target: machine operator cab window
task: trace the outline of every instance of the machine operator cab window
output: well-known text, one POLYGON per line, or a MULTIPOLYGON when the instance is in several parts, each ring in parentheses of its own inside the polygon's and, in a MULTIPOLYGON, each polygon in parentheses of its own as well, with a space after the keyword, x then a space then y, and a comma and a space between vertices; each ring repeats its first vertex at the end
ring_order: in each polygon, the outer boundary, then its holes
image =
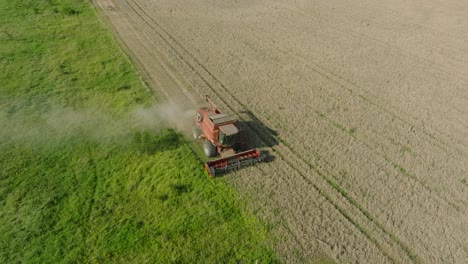
POLYGON ((218 141, 223 145, 227 146, 231 146, 237 142, 238 129, 232 124, 228 124, 219 127, 220 130, 218 136, 218 141))
POLYGON ((231 135, 226 135, 225 133, 221 132, 219 132, 218 140, 222 145, 226 146, 230 146, 236 143, 236 138, 237 134, 231 135))

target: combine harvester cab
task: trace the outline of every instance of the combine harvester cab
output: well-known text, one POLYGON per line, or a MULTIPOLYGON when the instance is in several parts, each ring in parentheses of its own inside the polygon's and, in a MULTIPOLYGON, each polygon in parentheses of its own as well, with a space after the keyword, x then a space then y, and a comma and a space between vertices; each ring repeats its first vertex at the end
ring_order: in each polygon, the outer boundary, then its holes
POLYGON ((211 157, 222 156, 218 159, 209 161, 205 163, 205 168, 208 174, 213 177, 220 175, 229 171, 252 165, 259 162, 264 161, 258 149, 252 149, 245 151, 238 151, 244 146, 244 142, 238 127, 238 122, 235 117, 225 114, 212 102, 208 96, 205 96, 205 100, 210 103, 210 107, 199 108, 195 117, 193 135, 195 139, 205 139, 203 147, 204 152, 207 157, 211 157))

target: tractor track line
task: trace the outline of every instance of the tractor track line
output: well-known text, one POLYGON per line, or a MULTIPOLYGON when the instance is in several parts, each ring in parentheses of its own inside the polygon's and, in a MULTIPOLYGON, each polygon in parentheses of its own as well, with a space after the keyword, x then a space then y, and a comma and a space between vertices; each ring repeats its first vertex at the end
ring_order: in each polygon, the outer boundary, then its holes
MULTIPOLYGON (((280 217, 280 223, 281 225, 292 238, 293 238, 297 245, 299 245, 303 252, 307 251, 306 250, 304 246, 300 241, 298 237, 284 222, 287 220, 282 217, 280 217)), ((261 168, 256 168, 260 171, 265 175, 269 174, 261 168)), ((281 170, 284 172, 284 169, 281 170)))
MULTIPOLYGON (((406 119, 412 120, 419 124, 419 120, 402 112, 395 109, 388 109, 370 99, 361 93, 357 93, 354 89, 349 88, 348 86, 361 90, 365 90, 357 84, 343 77, 336 74, 320 65, 317 64, 310 60, 306 60, 298 54, 292 53, 283 49, 282 47, 275 46, 276 50, 287 56, 292 56, 299 61, 306 62, 305 66, 325 78, 337 84, 341 88, 349 92, 353 95, 364 101, 366 103, 375 107, 397 119, 403 123, 410 126, 415 126, 415 123, 412 123, 406 119), (395 111, 405 117, 401 117, 392 111, 395 111), (310 64, 314 66, 313 68, 310 64)), ((466 148, 463 151, 457 148, 456 150, 458 153, 465 152, 468 147, 464 142, 449 136, 445 133, 433 128, 431 129, 434 131, 426 131, 427 127, 422 129, 420 125, 416 125, 432 142, 442 144, 437 146, 452 155, 446 148, 447 144, 441 139, 436 137, 434 134, 455 141, 462 146, 466 148)), ((363 33, 357 33, 351 34, 344 29, 337 26, 332 26, 336 29, 354 37, 367 39, 383 47, 387 47, 388 44, 377 39, 372 38, 362 34, 363 33)), ((424 62, 423 65, 439 70, 423 58, 415 57, 424 62)), ((405 54, 409 54, 408 52, 392 45, 391 47, 405 54)), ((442 72, 448 76, 449 76, 449 72, 454 72, 449 70, 442 72)), ((255 39, 259 39, 254 34, 249 35, 255 39)), ((251 30, 247 25, 244 29, 251 30)), ((380 98, 378 96, 372 95, 377 98, 380 98)), ((410 57, 415 55, 406 55, 410 57)))
MULTIPOLYGON (((337 80, 327 75, 327 73, 347 83, 358 88, 360 87, 352 82, 348 81, 326 69, 318 65, 314 64, 321 69, 326 72, 326 74, 315 68, 310 68, 315 72, 327 79, 338 84, 338 86, 348 91, 357 98, 361 99, 370 106, 374 106, 378 109, 401 121, 403 124, 410 125, 412 124, 398 116, 390 110, 385 108, 363 96, 354 92, 354 91, 342 84, 337 80)), ((447 144, 440 139, 437 138, 430 133, 422 129, 422 133, 427 136, 429 140, 435 140, 431 142, 450 157, 455 157, 454 153, 448 151, 445 147, 447 144)), ((401 166, 387 156, 386 155, 382 155, 378 149, 371 147, 371 145, 353 136, 352 137, 376 153, 385 160, 391 163, 394 168, 401 172, 401 166)), ((418 183, 426 190, 433 192, 434 190, 412 173, 400 173, 401 175, 411 179, 418 183)), ((461 209, 445 197, 440 196, 440 192, 436 192, 439 199, 441 199, 451 206, 458 210, 461 209)), ((292 54, 296 59, 304 61, 304 59, 296 54, 292 54)), ((292 55, 287 52, 279 48, 275 49, 287 55, 292 55)), ((330 123, 336 126, 337 125, 332 119, 324 118, 330 123)), ((461 154, 465 150, 455 149, 457 154, 461 154)), ((445 134, 436 130, 435 132, 445 136, 445 134)), ((273 118, 279 123, 282 123, 277 118, 273 118)), ((459 140, 448 137, 455 142, 459 140)), ((290 137, 298 138, 289 133, 290 137)), ((324 115, 319 113, 318 116, 323 117, 324 115)), ((306 75, 303 79, 308 79, 306 75)), ((311 66, 305 65, 309 68, 311 66)))
MULTIPOLYGON (((161 38, 173 51, 183 61, 188 65, 218 97, 222 98, 219 94, 207 80, 181 55, 170 41, 166 39, 167 37, 171 40, 197 64, 197 66, 204 70, 228 95, 238 104, 246 110, 249 109, 235 97, 229 91, 222 82, 218 79, 185 48, 171 35, 147 14, 145 10, 137 3, 133 1, 128 1, 133 3, 135 6, 129 5, 135 13, 139 15, 142 20, 158 34, 161 38), (152 24, 160 28, 159 32, 152 24), (141 15, 142 13, 148 18, 146 19, 141 15), (160 31, 167 35, 165 38, 160 31), (141 11, 139 12, 136 8, 137 8, 141 11)), ((366 211, 354 200, 348 197, 346 192, 340 188, 339 188, 337 184, 327 177, 324 178, 324 179, 330 187, 336 190, 339 194, 345 198, 372 223, 373 223, 386 234, 390 235, 390 236, 412 261, 416 261, 419 259, 415 253, 411 252, 408 246, 404 245, 396 236, 391 234, 366 211)), ((249 124, 249 128, 256 132, 257 136, 265 142, 269 142, 262 135, 261 131, 249 124)), ((284 146, 290 150, 298 159, 304 162, 304 158, 300 157, 287 143, 284 146)), ((338 210, 346 219, 351 220, 350 216, 345 213, 343 209, 338 210)), ((237 113, 232 106, 222 99, 225 105, 229 106, 230 110, 237 113)), ((354 221, 351 221, 361 233, 363 228, 356 226, 354 221)), ((375 244, 376 240, 375 238, 370 240, 375 244)), ((295 170, 298 170, 294 166, 290 166, 295 170)), ((322 173, 318 174, 323 178, 324 177, 322 173)), ((323 190, 319 193, 323 196, 323 190)), ((328 196, 327 200, 332 201, 328 196)), ((302 177, 307 177, 302 173, 302 177)), ((276 150, 275 153, 279 153, 276 150)), ((338 206, 335 203, 334 206, 338 206)), ((311 182, 310 179, 307 180, 311 182)))
MULTIPOLYGON (((346 135, 352 138, 357 142, 365 146, 376 155, 390 164, 394 169, 398 171, 401 176, 408 178, 414 182, 419 185, 425 190, 429 192, 433 192, 437 195, 434 197, 443 201, 448 205, 452 206, 455 210, 460 210, 460 206, 457 205, 452 202, 445 196, 441 196, 440 192, 432 188, 423 180, 419 178, 413 173, 410 172, 406 169, 390 158, 386 155, 381 153, 378 149, 373 147, 365 141, 353 135, 349 135, 347 132, 346 135)), ((304 163, 308 164, 310 168, 318 173, 331 175, 335 180, 336 178, 330 170, 323 168, 319 169, 320 164, 314 165, 308 161, 304 157, 303 159, 304 163)), ((288 131, 286 132, 289 137, 299 141, 300 139, 288 131)), ((325 158, 320 158, 321 161, 325 163, 325 165, 332 166, 325 158)), ((280 137, 277 137, 282 141, 284 145, 291 145, 290 143, 280 137)), ((335 123, 332 121, 327 119, 332 126, 335 123)), ((318 153, 313 154, 320 157, 318 153)), ((295 151, 292 147, 291 150, 295 151)), ((339 184, 333 183, 337 185, 339 184)))
MULTIPOLYGON (((328 76, 326 73, 331 74, 337 78, 342 80, 348 83, 349 85, 359 87, 355 84, 346 80, 341 77, 334 74, 318 65, 315 66, 320 67, 326 74, 314 68, 311 69, 331 81, 335 82, 342 88, 347 90, 354 96, 356 96, 354 91, 342 84, 337 80, 332 77, 328 76)), ((411 125, 408 121, 401 118, 391 111, 382 107, 378 104, 357 93, 357 97, 363 100, 370 105, 372 105, 401 121, 404 124, 411 125)), ((443 146, 447 145, 440 139, 435 138, 431 133, 423 130, 422 132, 431 139, 435 140, 433 143, 438 146, 440 150, 444 151, 448 155, 452 157, 455 155, 451 153, 443 146), (440 142, 441 145, 436 144, 440 142)), ((427 190, 431 191, 433 190, 423 183, 419 178, 415 177, 408 177, 413 180, 414 180, 423 186, 427 190)), ((458 206, 447 200, 447 198, 438 196, 443 200, 450 205, 459 210, 458 206)), ((415 174, 409 174, 401 173, 401 175, 407 177, 415 174)), ((304 59, 294 54, 292 55, 298 59, 304 59)), ((387 160, 390 159, 386 156, 380 156, 384 159, 387 160)), ((278 51, 285 53, 285 51, 277 48, 278 51)), ((370 145, 364 142, 363 142, 366 146, 370 147, 370 145)), ((394 161, 390 160, 391 164, 396 164, 394 161)), ((436 130, 440 134, 444 134, 441 132, 436 130)), ((380 152, 379 151, 374 149, 374 151, 380 152)), ((456 152, 461 151, 460 149, 456 152)), ((395 165, 393 166, 397 169, 395 165)), ((206 71, 206 67, 204 67, 206 71)), ((450 139, 454 140, 453 138, 450 139)))
MULTIPOLYGON (((171 96, 166 88, 168 87, 167 82, 171 82, 180 87, 185 97, 195 105, 195 101, 188 95, 188 91, 184 90, 183 85, 171 72, 172 72, 167 66, 168 62, 164 59, 166 58, 156 50, 152 50, 145 45, 144 41, 141 40, 138 33, 128 20, 128 19, 119 14, 114 14, 110 15, 104 13, 104 7, 99 0, 93 0, 94 11, 103 24, 110 27, 111 32, 113 32, 112 37, 118 43, 120 48, 123 53, 132 63, 136 69, 142 76, 141 80, 148 89, 158 87, 158 91, 162 93, 163 98, 154 97, 156 101, 170 101, 171 96), (143 62, 140 61, 129 46, 122 40, 123 36, 120 35, 118 30, 114 24, 110 21, 109 16, 119 16, 121 21, 125 24, 132 33, 137 41, 140 43, 141 48, 153 58, 157 65, 158 71, 164 73, 161 75, 167 78, 164 80, 156 80, 146 69, 143 62), (103 12, 99 12, 96 8, 101 8, 103 12), (119 37, 113 37, 115 36, 121 36, 119 37), (162 62, 159 60, 165 60, 162 62)), ((108 0, 112 8, 115 8, 115 4, 112 4, 113 0, 108 0)))
MULTIPOLYGON (((373 106, 387 114, 399 120, 404 124, 411 126, 411 123, 387 109, 361 95, 354 92, 339 81, 340 80, 354 87, 360 88, 358 85, 352 82, 348 81, 342 77, 335 74, 319 65, 312 62, 319 69, 306 65, 306 67, 310 68, 324 78, 335 83, 341 88, 348 91, 356 98, 360 99, 365 103, 372 107, 373 106)), ((455 154, 449 151, 445 147, 447 144, 440 139, 435 138, 433 134, 421 128, 422 134, 428 136, 428 140, 434 139, 433 144, 450 157, 455 157, 455 154)), ((355 137, 353 137, 368 148, 373 151, 385 160, 391 163, 393 167, 400 166, 394 161, 384 154, 382 155, 378 149, 374 148, 368 143, 355 137)), ((400 174, 417 182, 425 189, 431 192, 435 191, 412 173, 401 173, 401 169, 396 168, 399 173, 400 174), (413 178, 409 175, 415 176, 413 178)), ((305 61, 303 58, 296 54, 292 54, 278 47, 277 46, 276 50, 286 55, 290 55, 301 61, 305 61)), ((442 197, 437 193, 438 198, 441 199, 451 206, 452 206, 459 211, 459 206, 456 205, 449 201, 446 197, 442 197)), ((461 155, 465 151, 461 149, 455 149, 456 153, 461 155)), ((446 136, 443 132, 435 130, 434 133, 446 136)), ((335 124, 330 118, 324 118, 330 123, 335 124)), ((290 133, 289 133, 290 137, 298 138, 290 133)), ((450 137, 449 137, 448 138, 454 141, 459 141, 450 137)), ((323 114, 318 113, 321 118, 323 114)), ((277 123, 282 123, 278 119, 277 123)), ((304 79, 308 79, 306 75, 304 79)), ((251 35, 255 38, 254 34, 251 35)), ((413 118, 408 116, 409 119, 413 118)), ((461 146, 465 146, 462 143, 461 146)))
MULTIPOLYGON (((319 187, 308 177, 302 172, 297 169, 295 165, 284 156, 283 156, 281 152, 273 149, 274 153, 276 154, 290 166, 295 171, 299 174, 304 181, 306 181, 309 186, 312 186, 315 191, 324 198, 348 221, 361 233, 377 247, 383 254, 385 256, 393 263, 398 263, 382 246, 377 240, 377 239, 371 236, 368 231, 353 219, 346 211, 346 210, 339 206, 324 190, 319 187)), ((348 197, 344 196, 342 192, 338 190, 337 191, 349 201, 348 197)), ((355 206, 355 204, 351 204, 355 206)), ((321 175, 320 173, 317 174, 321 175)))
MULTIPOLYGON (((447 148, 447 143, 443 140, 435 136, 434 134, 455 141, 460 145, 464 147, 463 151, 457 147, 455 151, 459 154, 465 153, 468 147, 464 142, 449 136, 445 133, 433 128, 431 129, 434 131, 426 131, 428 128, 421 128, 419 120, 402 112, 395 109, 389 109, 375 102, 361 93, 356 92, 356 90, 351 88, 357 88, 357 90, 365 90, 356 83, 336 74, 320 65, 317 64, 310 60, 306 60, 298 54, 285 50, 281 47, 275 46, 275 49, 286 56, 293 56, 296 60, 304 62, 305 67, 311 70, 326 79, 338 85, 338 87, 350 93, 351 95, 367 104, 375 107, 379 110, 393 117, 408 126, 417 126, 420 131, 440 149, 447 153, 448 155, 453 156, 453 154, 447 148), (416 121, 412 123, 406 119, 416 121)), ((375 43, 384 47, 386 46, 376 40, 375 43)), ((258 39, 252 32, 251 37, 258 39)), ((308 80, 308 76, 300 76, 308 80)), ((245 28, 249 30, 249 27, 245 28)), ((379 97, 372 95, 377 98, 379 97)))
MULTIPOLYGON (((205 78, 201 76, 198 72, 190 63, 186 61, 180 53, 176 51, 176 49, 153 27, 144 18, 140 16, 155 32, 159 34, 162 39, 171 47, 174 52, 178 54, 179 58, 183 60, 205 83, 219 98, 222 98, 214 89, 205 78)), ((230 95, 233 99, 245 109, 248 110, 248 108, 243 104, 229 92, 223 84, 196 59, 192 58, 203 69, 230 95)), ((370 235, 361 227, 355 222, 351 220, 350 216, 346 214, 344 210, 337 207, 337 205, 332 202, 332 203, 344 217, 354 225, 355 225, 358 230, 363 233, 366 237, 370 238, 370 235)), ((150 18, 152 21, 154 23, 178 45, 185 52, 190 55, 190 53, 183 47, 168 33, 156 22, 150 18)), ((331 184, 331 180, 328 179, 327 182, 342 195, 343 195, 348 199, 345 191, 338 189, 336 184, 331 184)), ((262 140, 267 142, 266 139, 259 135, 263 135, 259 130, 249 125, 249 128, 256 132, 257 136, 259 136, 262 140)), ((408 251, 408 247, 402 246, 404 250, 410 257, 413 261, 415 259, 414 254, 408 251)), ((304 174, 298 171, 289 162, 289 165, 297 171, 304 178, 310 183, 312 183, 304 174)), ((144 10, 137 3, 133 2, 146 16, 148 16, 144 10)), ((330 197, 324 195, 323 191, 319 191, 320 194, 325 197, 328 201, 332 201, 330 197)), ((231 111, 236 112, 226 101, 222 99, 224 104, 228 105, 231 111)), ((295 155, 303 161, 303 159, 298 156, 296 152, 292 151, 295 155)), ((320 190, 316 185, 312 185, 316 190, 320 190)), ((376 243, 376 239, 371 239, 372 243, 376 243)), ((139 13, 133 7, 132 8, 134 12, 139 13)), ((356 206, 357 202, 353 202, 352 205, 356 206)), ((363 207, 359 206, 358 208, 361 212, 362 208, 363 207)), ((288 145, 284 145, 289 149, 292 150, 288 145)), ((368 217, 370 213, 366 213, 365 216, 368 217)), ((370 218, 371 222, 374 222, 373 218, 370 218)), ((382 251, 382 248, 377 244, 377 245, 382 251)), ((383 233, 387 233, 385 229, 383 233)), ((398 239, 397 243, 400 244, 399 241, 398 239)), ((279 153, 276 150, 275 153, 279 153)), ((377 225, 380 227, 382 225, 377 225)), ((383 251, 384 255, 386 253, 383 251)))

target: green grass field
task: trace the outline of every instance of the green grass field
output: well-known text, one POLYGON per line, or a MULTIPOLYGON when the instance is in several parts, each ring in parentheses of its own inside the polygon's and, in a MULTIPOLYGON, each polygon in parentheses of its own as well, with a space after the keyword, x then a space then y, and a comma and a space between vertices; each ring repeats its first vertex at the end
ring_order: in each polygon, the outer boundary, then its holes
POLYGON ((96 15, 88 1, 72 0, 0 0, 0 259, 0 263, 65 263, 74 262, 109 263, 193 263, 235 263, 239 261, 267 263, 276 261, 264 226, 244 210, 244 206, 230 187, 221 181, 209 179, 182 137, 171 129, 163 128, 157 130, 134 126, 132 112, 137 108, 152 106, 156 101, 96 15))

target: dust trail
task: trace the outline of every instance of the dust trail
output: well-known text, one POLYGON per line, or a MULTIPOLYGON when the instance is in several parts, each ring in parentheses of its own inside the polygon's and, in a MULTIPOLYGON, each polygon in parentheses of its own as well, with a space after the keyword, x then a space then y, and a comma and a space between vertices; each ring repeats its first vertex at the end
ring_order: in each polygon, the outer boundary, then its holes
POLYGON ((172 128, 181 133, 185 134, 189 134, 193 118, 195 111, 173 103, 161 103, 150 107, 137 107, 132 111, 122 117, 109 114, 98 109, 77 110, 65 107, 54 106, 44 113, 40 114, 27 115, 22 112, 12 114, 5 111, 0 111, 0 142, 19 141, 19 142, 30 141, 38 141, 46 143, 53 140, 79 136, 94 141, 103 141, 115 139, 126 140, 137 131, 145 130, 156 132, 164 128, 172 128))
POLYGON ((147 108, 142 108, 140 107, 135 110, 132 115, 134 119, 134 123, 133 124, 134 128, 153 129, 157 129, 163 127, 168 127, 173 128, 178 131, 182 133, 187 135, 191 133, 192 122, 196 112, 195 109, 185 108, 177 104, 173 103, 163 103, 147 108))

